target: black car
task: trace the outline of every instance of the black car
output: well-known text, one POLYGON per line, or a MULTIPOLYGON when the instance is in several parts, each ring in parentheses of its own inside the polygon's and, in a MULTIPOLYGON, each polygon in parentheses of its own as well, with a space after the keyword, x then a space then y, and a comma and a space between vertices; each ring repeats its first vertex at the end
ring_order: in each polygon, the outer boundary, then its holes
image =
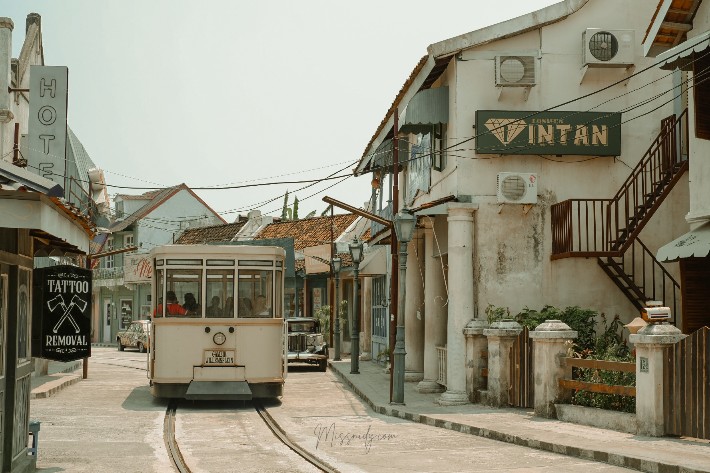
POLYGON ((314 364, 318 366, 319 370, 325 372, 327 368, 328 350, 327 344, 324 340, 319 321, 317 319, 309 317, 287 318, 288 332, 288 363, 303 363, 314 364))

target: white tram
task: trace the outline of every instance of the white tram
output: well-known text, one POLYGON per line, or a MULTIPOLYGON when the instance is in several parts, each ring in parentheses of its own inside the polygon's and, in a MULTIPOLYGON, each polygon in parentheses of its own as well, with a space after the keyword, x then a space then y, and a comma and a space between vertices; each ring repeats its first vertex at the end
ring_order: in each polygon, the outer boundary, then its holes
POLYGON ((287 369, 283 297, 285 251, 279 247, 227 245, 167 245, 153 248, 151 255, 154 270, 152 296, 154 310, 148 364, 148 375, 154 397, 220 400, 246 400, 257 398, 282 396, 287 369))

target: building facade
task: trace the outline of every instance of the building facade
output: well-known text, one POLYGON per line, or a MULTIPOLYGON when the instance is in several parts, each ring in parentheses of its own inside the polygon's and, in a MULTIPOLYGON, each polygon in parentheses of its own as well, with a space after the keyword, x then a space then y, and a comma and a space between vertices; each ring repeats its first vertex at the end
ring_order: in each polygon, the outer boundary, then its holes
MULTIPOLYGON (((643 55, 642 38, 656 7, 643 1, 567 0, 530 14, 430 45, 426 56, 415 67, 369 144, 355 174, 373 173, 373 182, 391 181, 393 147, 397 147, 400 166, 397 209, 406 208, 418 218, 418 231, 408 246, 405 315, 407 380, 418 380, 421 391, 443 390, 437 381, 441 352, 445 353, 447 386, 440 403, 466 403, 464 326, 485 326, 488 306, 508 308, 512 314, 529 308, 580 306, 631 321, 645 301, 672 290, 678 271, 666 271, 671 278, 659 287, 641 286, 640 266, 625 263, 626 254, 652 253, 667 241, 687 211, 687 143, 681 143, 668 181, 649 183, 660 190, 654 201, 643 201, 641 180, 653 169, 660 142, 664 143, 669 129, 683 129, 675 112, 681 99, 672 98, 673 77, 653 67, 653 61, 643 55), (634 280, 634 291, 622 292, 620 280, 634 280)), ((381 214, 392 214, 393 208, 380 206, 381 214)), ((658 262, 649 265, 663 275, 658 262)))

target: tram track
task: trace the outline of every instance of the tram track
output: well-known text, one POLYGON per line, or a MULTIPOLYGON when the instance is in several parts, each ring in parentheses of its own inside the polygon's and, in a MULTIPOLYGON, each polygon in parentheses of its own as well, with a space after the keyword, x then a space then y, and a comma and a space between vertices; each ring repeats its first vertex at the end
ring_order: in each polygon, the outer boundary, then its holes
MULTIPOLYGON (((321 471, 327 473, 339 473, 337 469, 300 446, 290 438, 286 432, 270 414, 260 401, 253 400, 253 406, 259 416, 272 433, 276 436, 279 441, 305 461, 321 471)), ((171 400, 167 407, 163 427, 163 432, 166 448, 172 464, 179 473, 192 473, 189 467, 186 463, 179 448, 177 440, 175 437, 175 421, 178 403, 176 400, 171 400)))

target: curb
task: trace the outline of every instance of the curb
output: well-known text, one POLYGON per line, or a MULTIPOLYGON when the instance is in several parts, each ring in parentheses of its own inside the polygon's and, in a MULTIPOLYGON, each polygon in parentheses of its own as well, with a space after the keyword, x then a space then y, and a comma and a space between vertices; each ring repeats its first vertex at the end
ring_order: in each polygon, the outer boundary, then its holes
POLYGON ((593 461, 606 463, 615 466, 623 467, 651 473, 710 473, 710 470, 700 470, 652 460, 585 448, 576 447, 562 444, 555 444, 535 439, 449 421, 428 416, 405 411, 400 407, 396 408, 375 404, 341 372, 333 367, 329 360, 332 371, 359 397, 376 413, 407 420, 435 427, 443 428, 454 431, 535 449, 593 461))
POLYGON ((50 397, 66 387, 77 383, 81 380, 81 376, 72 374, 59 377, 56 380, 50 381, 32 390, 30 394, 30 400, 35 399, 41 399, 50 397))

